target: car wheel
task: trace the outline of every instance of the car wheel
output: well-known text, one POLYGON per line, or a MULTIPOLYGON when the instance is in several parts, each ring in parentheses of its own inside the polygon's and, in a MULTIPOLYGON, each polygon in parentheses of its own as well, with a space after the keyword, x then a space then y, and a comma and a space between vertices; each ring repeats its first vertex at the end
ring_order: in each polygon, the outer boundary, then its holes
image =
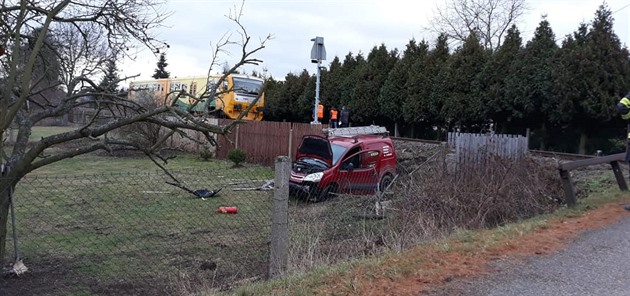
POLYGON ((378 192, 382 192, 392 183, 393 179, 392 175, 390 174, 385 174, 381 179, 379 183, 378 192))
POLYGON ((330 198, 337 192, 337 188, 335 184, 331 184, 326 187, 317 195, 311 197, 310 201, 314 202, 318 202, 326 200, 330 198))

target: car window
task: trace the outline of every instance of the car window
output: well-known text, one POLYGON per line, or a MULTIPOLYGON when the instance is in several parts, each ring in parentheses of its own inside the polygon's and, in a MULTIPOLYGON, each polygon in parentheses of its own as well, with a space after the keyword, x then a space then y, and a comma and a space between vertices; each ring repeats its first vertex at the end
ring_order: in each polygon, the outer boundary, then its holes
POLYGON ((332 165, 334 166, 344 154, 346 152, 347 148, 343 146, 337 144, 331 143, 331 149, 333 154, 332 165))
POLYGON ((351 149, 350 149, 346 155, 342 163, 344 167, 348 165, 346 164, 352 163, 354 168, 360 168, 361 154, 356 154, 360 151, 361 147, 355 147, 351 149))

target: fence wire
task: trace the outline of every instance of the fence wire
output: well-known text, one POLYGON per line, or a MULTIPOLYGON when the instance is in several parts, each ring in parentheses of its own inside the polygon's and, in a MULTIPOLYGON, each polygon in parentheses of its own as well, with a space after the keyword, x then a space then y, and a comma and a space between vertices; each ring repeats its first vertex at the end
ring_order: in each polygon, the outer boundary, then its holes
MULTIPOLYGON (((304 197, 293 197, 289 209, 290 244, 289 257, 289 273, 304 273, 320 267, 362 257, 378 255, 387 252, 401 252, 420 243, 446 236, 457 229, 470 229, 484 227, 493 227, 551 211, 558 206, 555 197, 560 196, 559 185, 554 169, 528 159, 516 161, 510 159, 496 158, 487 161, 488 165, 482 171, 475 167, 459 168, 453 165, 453 159, 437 149, 433 154, 415 163, 405 162, 399 169, 390 186, 380 192, 359 194, 355 192, 346 192, 315 203, 304 197)), ((344 184, 369 184, 373 178, 368 175, 367 179, 358 178, 342 180, 344 184)))
MULTIPOLYGON (((54 177, 27 177, 18 184, 14 196, 19 253, 29 270, 28 276, 0 279, 1 295, 182 295, 209 289, 228 289, 240 281, 265 278, 268 270, 269 249, 268 244, 271 220, 271 191, 264 184, 273 177, 272 169, 240 168, 237 175, 228 166, 210 171, 179 171, 173 173, 184 187, 201 194, 221 190, 214 196, 203 199, 184 189, 167 183, 174 181, 162 172, 54 177), (222 207, 236 207, 237 214, 222 213, 233 211, 222 207)), ((7 257, 13 257, 14 251, 9 225, 7 257)))
MULTIPOLYGON (((265 279, 269 270, 273 187, 274 171, 270 168, 248 166, 235 171, 228 165, 208 171, 177 171, 173 173, 187 188, 198 193, 221 190, 218 195, 203 199, 179 187, 167 183, 174 181, 162 172, 58 177, 28 177, 20 182, 15 193, 16 222, 19 252, 29 270, 28 276, 0 279, 0 295, 189 295, 214 289, 228 290, 247 282, 265 279), (220 207, 237 207, 237 214, 218 213, 220 207)), ((390 186, 382 186, 383 177, 368 169, 355 165, 355 174, 346 174, 325 199, 317 189, 317 203, 307 196, 291 195, 288 199, 288 236, 278 238, 289 241, 286 274, 293 275, 309 272, 316 268, 385 252, 399 252, 457 229, 494 226, 553 210, 558 186, 556 172, 529 160, 516 162, 497 159, 483 171, 471 166, 465 171, 455 166, 443 149, 435 149, 425 156, 399 163, 398 175, 392 176, 390 186)), ((9 235, 7 255, 13 254, 13 241, 9 235)))

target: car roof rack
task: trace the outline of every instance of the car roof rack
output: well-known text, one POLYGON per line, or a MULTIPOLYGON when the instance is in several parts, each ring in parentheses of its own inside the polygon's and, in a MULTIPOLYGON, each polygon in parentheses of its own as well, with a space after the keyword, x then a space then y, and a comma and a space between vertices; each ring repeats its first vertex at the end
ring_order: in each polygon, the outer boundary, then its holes
POLYGON ((322 130, 327 137, 335 137, 348 136, 348 137, 360 135, 381 135, 386 136, 390 134, 385 127, 373 125, 369 126, 364 126, 341 128, 330 128, 322 130))

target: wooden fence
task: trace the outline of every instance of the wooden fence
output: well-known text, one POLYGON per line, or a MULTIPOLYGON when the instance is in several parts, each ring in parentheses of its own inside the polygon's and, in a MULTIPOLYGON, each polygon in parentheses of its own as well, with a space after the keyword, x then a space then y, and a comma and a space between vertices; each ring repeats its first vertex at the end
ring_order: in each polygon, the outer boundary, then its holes
MULTIPOLYGON (((248 162, 268 165, 272 165, 278 155, 286 155, 293 159, 296 149, 304 135, 318 135, 323 136, 322 129, 325 127, 320 124, 299 123, 285 122, 269 122, 261 121, 259 122, 249 121, 245 123, 237 125, 227 137, 221 136, 217 138, 218 146, 216 152, 216 158, 226 159, 230 150, 238 148, 246 152, 248 158, 248 162)), ((231 120, 225 119, 221 119, 218 123, 222 125, 229 124, 231 120)))
POLYGON ((454 149, 456 161, 459 165, 466 163, 476 165, 484 163, 488 157, 496 156, 508 159, 516 160, 526 155, 528 148, 528 138, 524 136, 516 135, 484 134, 448 133, 448 142, 449 148, 454 149))

